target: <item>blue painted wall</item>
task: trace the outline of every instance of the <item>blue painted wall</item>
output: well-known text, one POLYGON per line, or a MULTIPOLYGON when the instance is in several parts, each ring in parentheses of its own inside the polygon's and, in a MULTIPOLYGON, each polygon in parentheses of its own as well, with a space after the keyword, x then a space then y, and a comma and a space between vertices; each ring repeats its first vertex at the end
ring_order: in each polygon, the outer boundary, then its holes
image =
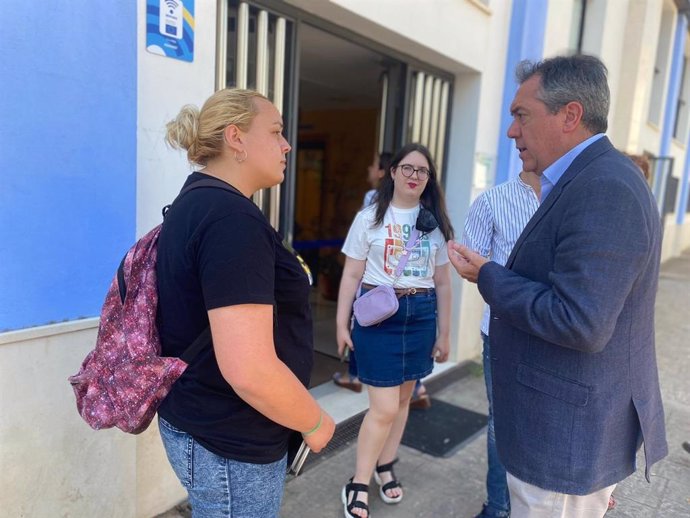
POLYGON ((79 0, 68 2, 3 1, 2 56, 0 67, 0 163, 3 178, 0 194, 0 332, 97 315, 118 261, 135 236, 136 172, 136 65, 137 15, 135 2, 98 2, 79 0))
POLYGON ((518 175, 522 169, 522 165, 515 147, 514 141, 507 137, 507 132, 512 120, 510 113, 510 106, 518 87, 515 78, 515 68, 520 61, 527 59, 537 61, 542 58, 548 6, 547 0, 513 0, 512 9, 502 104, 500 132, 498 142, 498 151, 495 180, 496 185, 518 175))

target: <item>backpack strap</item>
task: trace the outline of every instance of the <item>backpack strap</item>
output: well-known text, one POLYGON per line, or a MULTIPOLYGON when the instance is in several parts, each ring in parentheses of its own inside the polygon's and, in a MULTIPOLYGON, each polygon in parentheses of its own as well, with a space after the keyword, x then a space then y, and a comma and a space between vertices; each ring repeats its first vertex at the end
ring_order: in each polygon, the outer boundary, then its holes
MULTIPOLYGON (((210 187, 222 189, 240 196, 246 198, 240 191, 231 185, 219 179, 213 178, 209 178, 196 181, 183 188, 173 202, 174 203, 187 193, 192 190, 199 188, 210 187)), ((189 347, 178 357, 189 365, 194 358, 212 341, 210 325, 205 328, 189 347)), ((165 215, 172 204, 163 207, 163 218, 165 215)))
MULTIPOLYGON (((228 191, 246 198, 239 190, 227 183, 221 180, 214 178, 205 179, 199 180, 183 188, 173 202, 173 203, 179 199, 188 192, 197 188, 210 187, 219 188, 228 191)), ((119 292, 121 301, 124 305, 127 290, 124 273, 124 265, 127 254, 125 254, 118 267, 117 274, 119 292)), ((162 214, 164 218, 167 212, 173 204, 168 204, 162 208, 162 214)))
MULTIPOLYGON (((217 178, 210 178, 198 180, 184 187, 172 203, 174 203, 189 191, 199 188, 208 187, 213 187, 225 190, 246 198, 240 191, 231 185, 217 178)), ((167 212, 172 205, 171 203, 163 207, 162 212, 164 219, 167 212)))
POLYGON ((207 326, 188 348, 178 357, 188 364, 198 355, 200 351, 204 349, 208 344, 212 342, 212 337, 211 333, 210 326, 207 326))

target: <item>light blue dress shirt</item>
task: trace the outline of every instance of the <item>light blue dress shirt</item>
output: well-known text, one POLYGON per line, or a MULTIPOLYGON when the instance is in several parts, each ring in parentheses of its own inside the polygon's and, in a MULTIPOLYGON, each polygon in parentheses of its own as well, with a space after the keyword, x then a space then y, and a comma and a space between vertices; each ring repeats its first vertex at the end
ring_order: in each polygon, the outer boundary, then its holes
POLYGON ((554 186, 579 154, 590 145, 605 136, 603 133, 598 133, 582 142, 573 148, 545 169, 541 177, 541 201, 543 202, 551 191, 554 186))

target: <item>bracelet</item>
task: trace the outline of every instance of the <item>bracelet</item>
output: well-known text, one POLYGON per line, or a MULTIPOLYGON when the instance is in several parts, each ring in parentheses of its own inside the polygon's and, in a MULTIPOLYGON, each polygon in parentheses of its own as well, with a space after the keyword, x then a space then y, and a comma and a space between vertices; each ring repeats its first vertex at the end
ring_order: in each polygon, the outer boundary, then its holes
POLYGON ((322 413, 321 411, 319 420, 315 427, 308 431, 309 432, 304 432, 302 435, 305 437, 309 436, 313 434, 319 430, 322 424, 323 420, 323 411, 322 413))

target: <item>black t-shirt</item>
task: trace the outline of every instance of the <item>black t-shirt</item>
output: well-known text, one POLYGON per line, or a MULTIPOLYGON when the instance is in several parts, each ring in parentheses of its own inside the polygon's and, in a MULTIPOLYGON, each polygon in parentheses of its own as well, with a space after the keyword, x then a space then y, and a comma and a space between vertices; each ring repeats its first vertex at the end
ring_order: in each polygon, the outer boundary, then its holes
MULTIPOLYGON (((308 277, 295 256, 282 245, 282 240, 253 202, 244 196, 214 187, 200 187, 186 193, 173 204, 166 216, 158 245, 157 274, 159 299, 158 324, 164 356, 179 356, 209 324, 207 310, 239 304, 269 304, 274 306, 274 342, 277 355, 306 387, 313 363, 313 340, 308 277)), ((161 417, 192 436, 207 449, 223 457, 245 462, 268 463, 278 461, 286 452, 290 430, 268 419, 241 400, 221 374, 213 350, 210 345, 194 359, 158 409, 161 417)), ((210 176, 196 172, 188 177, 185 186, 210 176)))

